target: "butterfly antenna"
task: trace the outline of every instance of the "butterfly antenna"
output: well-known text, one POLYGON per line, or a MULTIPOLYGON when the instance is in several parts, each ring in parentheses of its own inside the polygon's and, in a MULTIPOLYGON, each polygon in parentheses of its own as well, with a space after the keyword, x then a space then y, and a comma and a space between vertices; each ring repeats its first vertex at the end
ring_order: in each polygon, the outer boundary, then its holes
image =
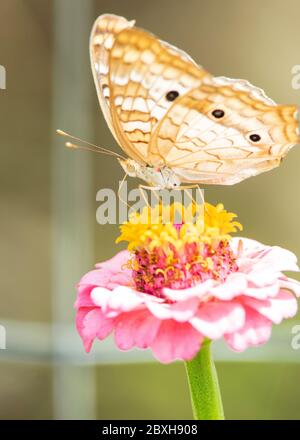
POLYGON ((124 157, 117 153, 105 148, 98 146, 87 141, 83 140, 57 128, 56 133, 60 135, 80 142, 86 144, 84 145, 80 145, 70 142, 66 142, 65 145, 68 148, 74 149, 78 149, 100 153, 116 157, 123 160, 127 160, 124 157))
POLYGON ((115 157, 115 155, 111 153, 109 153, 105 151, 99 151, 99 149, 96 149, 91 147, 75 144, 70 142, 66 142, 65 145, 67 148, 72 149, 78 149, 86 151, 89 151, 97 153, 104 154, 115 157))

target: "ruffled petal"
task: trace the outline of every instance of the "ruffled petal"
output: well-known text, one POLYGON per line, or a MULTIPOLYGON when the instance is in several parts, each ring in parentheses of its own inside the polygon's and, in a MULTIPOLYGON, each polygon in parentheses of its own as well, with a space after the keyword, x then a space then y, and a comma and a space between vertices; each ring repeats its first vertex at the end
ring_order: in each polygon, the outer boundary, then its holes
POLYGON ((244 309, 240 304, 233 302, 207 302, 200 306, 196 315, 190 321, 194 328, 196 329, 205 336, 211 339, 217 339, 221 337, 226 333, 230 333, 244 326, 245 320, 245 313, 244 309))
POLYGON ((238 351, 243 351, 249 347, 253 346, 257 346, 262 344, 268 341, 271 335, 272 327, 271 321, 252 309, 245 306, 246 318, 244 326, 240 329, 234 332, 229 334, 225 334, 224 337, 227 343, 233 350, 238 351))
POLYGON ((300 297, 300 282, 291 278, 283 276, 279 279, 280 287, 283 288, 287 289, 291 291, 298 297, 300 297))
POLYGON ((100 263, 96 264, 96 268, 115 273, 128 270, 130 273, 131 271, 125 268, 126 264, 130 258, 130 254, 128 250, 124 250, 118 253, 110 259, 100 263))
POLYGON ((132 310, 137 309, 145 303, 144 295, 128 287, 123 286, 119 286, 112 291, 108 289, 100 287, 94 288, 91 293, 91 296, 94 302, 94 304, 101 308, 103 312, 107 316, 116 316, 123 312, 128 312, 132 310))
POLYGON ((77 299, 75 303, 75 308, 93 306, 94 304, 92 299, 90 295, 93 288, 97 286, 107 287, 109 283, 111 278, 111 274, 101 270, 92 270, 83 276, 78 284, 77 289, 78 287, 78 292, 77 299))
POLYGON ((91 348, 93 342, 95 338, 102 340, 108 336, 112 330, 114 325, 114 321, 105 317, 99 308, 81 308, 77 311, 76 318, 76 326, 79 333, 81 337, 86 351, 89 352, 91 348))
POLYGON ((110 273, 103 270, 95 269, 85 274, 81 279, 78 284, 79 287, 92 286, 97 286, 106 287, 110 279, 110 273))
POLYGON ((156 318, 145 309, 122 314, 116 319, 115 333, 115 340, 118 347, 123 350, 128 350, 136 346, 142 349, 148 348, 152 343, 156 335, 160 325, 160 320, 156 318))
POLYGON ((183 301, 171 304, 165 303, 161 303, 152 301, 148 301, 146 305, 153 315, 162 320, 169 319, 173 319, 179 322, 185 322, 191 319, 196 313, 198 308, 199 302, 198 298, 190 298, 185 301, 183 301))
POLYGON ((82 307, 93 307, 94 303, 90 296, 91 290, 95 287, 92 285, 83 285, 78 287, 78 290, 77 288, 78 293, 74 306, 77 310, 78 309, 82 307))
POLYGON ((231 247, 238 253, 239 243, 242 242, 242 252, 238 260, 238 265, 240 269, 244 270, 244 266, 246 262, 255 263, 258 269, 259 267, 264 268, 268 267, 272 269, 273 272, 290 271, 299 271, 299 268, 297 264, 297 258, 294 253, 278 246, 267 246, 254 240, 238 237, 233 237, 230 243, 231 247))
POLYGON ((297 259, 296 255, 292 252, 288 250, 282 248, 278 246, 274 246, 269 248, 268 252, 263 256, 262 261, 264 264, 268 264, 272 267, 274 271, 294 271, 298 272, 299 268, 297 263, 297 259))
POLYGON ((224 283, 220 284, 212 290, 212 295, 220 300, 226 300, 224 301, 230 300, 234 298, 244 292, 247 287, 247 280, 244 274, 236 272, 229 275, 224 283))
POLYGON ((189 298, 196 297, 200 299, 205 297, 217 283, 216 281, 209 279, 192 287, 183 289, 177 289, 163 288, 163 292, 167 299, 174 301, 185 301, 189 298))
POLYGON ((87 273, 82 277, 77 286, 78 293, 76 302, 75 303, 75 308, 92 306, 94 303, 90 296, 92 290, 96 287, 102 287, 111 290, 121 285, 127 286, 132 284, 131 271, 124 266, 130 257, 129 251, 122 251, 109 260, 105 262, 97 264, 95 269, 87 273))
POLYGON ((200 348, 204 337, 188 323, 179 323, 173 320, 167 320, 162 322, 152 345, 152 350, 156 358, 163 363, 168 363, 178 359, 181 360, 190 360, 196 355, 200 348))
POLYGON ((276 324, 279 324, 283 319, 290 318, 296 315, 297 311, 297 302, 294 296, 289 292, 282 289, 277 295, 276 297, 265 300, 258 300, 254 298, 244 297, 241 300, 242 303, 251 308, 255 310, 276 324))
POLYGON ((240 293, 247 296, 259 299, 259 300, 263 300, 268 298, 277 296, 280 290, 280 285, 278 279, 276 279, 273 284, 268 285, 268 284, 257 286, 256 287, 253 283, 249 283, 248 287, 242 292, 240 293))

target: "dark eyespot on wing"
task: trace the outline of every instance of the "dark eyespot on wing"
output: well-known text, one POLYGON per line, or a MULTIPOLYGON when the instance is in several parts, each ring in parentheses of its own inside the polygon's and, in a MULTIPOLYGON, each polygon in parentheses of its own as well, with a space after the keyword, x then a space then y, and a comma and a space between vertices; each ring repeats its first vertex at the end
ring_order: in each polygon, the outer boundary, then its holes
POLYGON ((166 99, 171 102, 175 100, 179 95, 179 92, 174 90, 170 91, 166 94, 166 99))
POLYGON ((225 113, 222 109, 216 109, 212 111, 212 115, 216 118, 219 119, 223 117, 224 117, 225 113))
POLYGON ((257 134, 251 134, 249 137, 249 139, 253 142, 259 142, 261 140, 261 136, 257 134))

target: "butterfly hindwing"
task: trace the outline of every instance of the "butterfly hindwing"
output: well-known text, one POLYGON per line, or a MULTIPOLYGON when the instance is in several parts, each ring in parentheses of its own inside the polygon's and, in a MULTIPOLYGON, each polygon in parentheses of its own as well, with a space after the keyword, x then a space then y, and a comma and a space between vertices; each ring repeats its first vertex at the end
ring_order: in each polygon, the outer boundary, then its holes
POLYGON ((251 176, 275 167, 287 153, 291 147, 299 141, 295 106, 278 106, 264 95, 262 91, 245 81, 222 78, 212 79, 211 84, 203 84, 197 88, 192 90, 177 100, 159 124, 153 137, 150 148, 151 160, 154 164, 163 164, 173 169, 186 182, 199 181, 205 183, 213 183, 232 184, 251 176))

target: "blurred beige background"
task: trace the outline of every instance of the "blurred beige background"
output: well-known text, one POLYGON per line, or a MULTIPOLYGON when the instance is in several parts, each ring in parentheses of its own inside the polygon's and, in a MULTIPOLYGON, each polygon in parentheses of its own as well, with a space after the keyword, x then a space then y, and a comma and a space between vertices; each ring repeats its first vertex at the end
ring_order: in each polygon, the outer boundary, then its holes
MULTIPOLYGON (((110 343, 96 349, 94 354, 86 356, 74 329, 74 287, 80 276, 96 262, 111 256, 118 250, 114 242, 118 232, 118 226, 98 226, 95 219, 97 190, 104 187, 115 188, 123 173, 114 159, 84 153, 64 151, 62 140, 55 137, 55 128, 61 128, 103 146, 119 151, 99 110, 89 64, 88 41, 91 25, 98 15, 109 12, 136 19, 137 25, 151 31, 163 39, 183 49, 213 74, 245 79, 262 88, 278 103, 300 104, 300 90, 293 90, 291 68, 300 62, 300 4, 298 0, 206 1, 155 0, 142 2, 137 0, 46 0, 0 0, 0 62, 7 70, 7 89, 0 90, 1 194, 1 279, 0 324, 5 325, 7 333, 7 350, 0 350, 0 418, 175 418, 192 418, 183 365, 162 366, 141 354, 126 355, 115 351, 110 343)), ((231 355, 221 348, 217 360, 227 418, 300 418, 300 387, 297 378, 300 366, 300 350, 295 354, 290 347, 292 322, 277 332, 269 345, 247 355, 231 355)), ((296 147, 288 156, 280 168, 232 187, 206 187, 205 199, 210 202, 223 202, 226 208, 237 213, 244 226, 244 235, 268 243, 286 247, 300 256, 299 221, 300 217, 299 192, 300 149, 296 147)))

